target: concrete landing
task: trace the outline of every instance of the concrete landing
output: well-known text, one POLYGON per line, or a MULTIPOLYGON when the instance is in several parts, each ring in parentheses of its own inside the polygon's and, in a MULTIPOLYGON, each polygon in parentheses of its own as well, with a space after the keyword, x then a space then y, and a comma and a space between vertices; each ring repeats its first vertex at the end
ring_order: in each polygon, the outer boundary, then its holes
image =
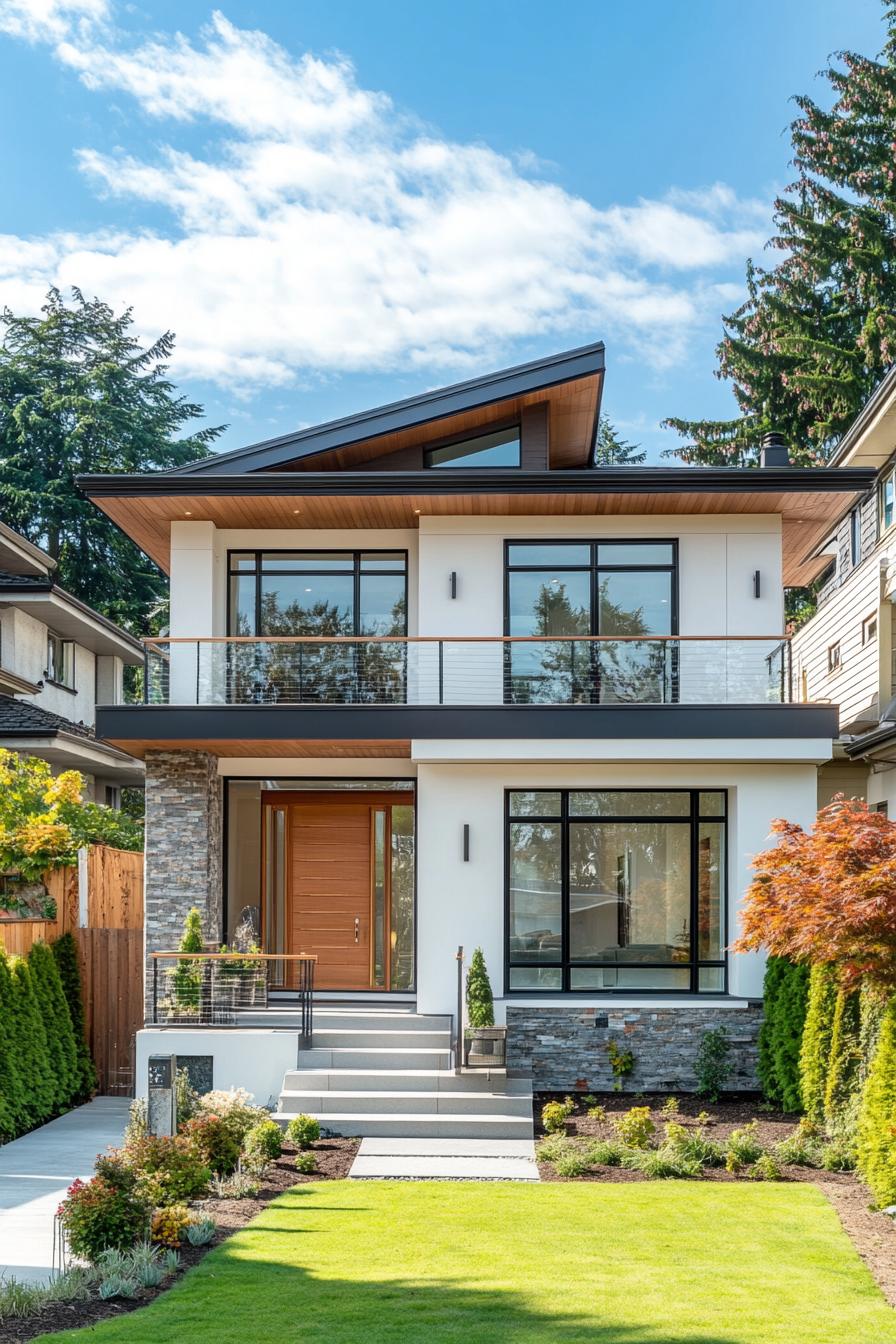
POLYGON ((385 1138, 364 1138, 349 1174, 349 1179, 365 1179, 539 1181, 539 1175, 535 1157, 534 1141, 509 1139, 385 1138))
POLYGON ((54 1216, 68 1187, 77 1176, 85 1180, 92 1175, 95 1157, 109 1146, 121 1145, 131 1099, 100 1097, 0 1148, 0 1274, 28 1282, 46 1282, 52 1276, 54 1216))

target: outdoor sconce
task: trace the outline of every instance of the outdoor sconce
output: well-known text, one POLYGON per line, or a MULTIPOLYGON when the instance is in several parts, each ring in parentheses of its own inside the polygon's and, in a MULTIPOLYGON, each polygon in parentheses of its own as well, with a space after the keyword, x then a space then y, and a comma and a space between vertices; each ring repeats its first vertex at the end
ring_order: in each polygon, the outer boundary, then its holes
POLYGON ((457 573, 456 571, 452 571, 449 576, 449 594, 451 599, 456 599, 458 590, 457 573))
POLYGON ((753 576, 753 594, 755 599, 759 599, 761 595, 761 579, 760 570, 755 570, 753 576))
POLYGON ((470 862, 470 824, 463 824, 463 862, 470 862))

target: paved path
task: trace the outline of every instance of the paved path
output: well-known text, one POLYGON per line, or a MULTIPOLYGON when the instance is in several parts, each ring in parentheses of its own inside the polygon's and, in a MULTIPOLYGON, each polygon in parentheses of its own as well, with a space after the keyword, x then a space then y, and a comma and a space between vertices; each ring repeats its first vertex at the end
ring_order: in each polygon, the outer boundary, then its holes
POLYGON ((539 1174, 535 1156, 534 1141, 518 1139, 364 1138, 349 1174, 350 1179, 410 1179, 539 1181, 539 1174))
POLYGON ((43 1281, 50 1277, 53 1267, 53 1226, 55 1212, 69 1185, 76 1177, 87 1178, 92 1174, 94 1158, 108 1146, 121 1144, 130 1104, 129 1098, 98 1098, 0 1148, 0 1273, 20 1280, 43 1281))

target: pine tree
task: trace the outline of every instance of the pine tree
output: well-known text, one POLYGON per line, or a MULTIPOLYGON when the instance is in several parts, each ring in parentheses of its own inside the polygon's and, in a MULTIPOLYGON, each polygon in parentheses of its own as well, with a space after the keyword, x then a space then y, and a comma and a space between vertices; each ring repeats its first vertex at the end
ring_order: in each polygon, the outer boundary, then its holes
POLYGON ((472 1028, 494 1027, 493 995, 482 949, 477 946, 472 956, 466 982, 466 1001, 468 1024, 472 1028))
POLYGON ((76 1044, 78 1063, 78 1100, 84 1100, 90 1097, 95 1090, 97 1081, 95 1067, 88 1048, 85 1033, 85 1021, 81 977, 79 968, 77 946, 71 933, 65 933, 50 945, 55 958, 71 1018, 76 1044))
POLYGON ((785 434, 795 464, 822 462, 896 355, 896 48, 896 5, 886 4, 887 37, 879 60, 841 51, 825 74, 835 101, 829 111, 805 95, 795 99, 799 112, 790 129, 797 180, 775 203, 775 233, 769 244, 783 259, 766 269, 747 262, 747 301, 725 320, 724 336, 717 349, 717 376, 731 384, 741 415, 728 421, 690 421, 674 418, 665 421, 689 441, 678 453, 688 463, 756 465, 761 434, 773 429, 785 434))
POLYGON ((646 452, 639 452, 637 446, 622 439, 613 425, 606 418, 600 417, 594 453, 594 465, 598 467, 605 466, 642 464, 646 458, 646 452))
POLYGON ((55 959, 47 944, 36 941, 30 951, 28 957, 47 1039, 47 1057, 54 1090, 54 1109, 60 1111, 66 1109, 78 1095, 80 1073, 79 1069, 76 1043, 72 1022, 55 959))
POLYGON ((28 1127, 38 1126, 53 1115, 55 1087, 49 1066, 47 1037, 33 975, 26 959, 17 956, 11 960, 11 970, 16 1026, 16 1062, 24 1081, 24 1097, 28 1127))
POLYGON ((205 456, 221 429, 205 428, 181 438, 182 427, 202 413, 202 408, 177 395, 164 373, 175 342, 170 331, 144 349, 134 335, 131 309, 117 315, 99 299, 88 300, 76 289, 68 307, 57 289, 50 290, 40 317, 19 316, 5 309, 0 322, 5 330, 0 347, 0 509, 4 521, 44 548, 57 560, 60 584, 108 616, 143 634, 150 614, 167 591, 161 573, 111 521, 75 488, 75 477, 82 473, 141 472, 172 468, 205 456))

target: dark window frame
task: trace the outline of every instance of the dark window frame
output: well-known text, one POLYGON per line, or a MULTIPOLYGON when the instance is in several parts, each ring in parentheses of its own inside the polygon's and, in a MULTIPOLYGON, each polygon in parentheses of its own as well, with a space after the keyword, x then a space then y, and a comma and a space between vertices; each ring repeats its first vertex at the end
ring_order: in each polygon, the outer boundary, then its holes
POLYGON ((404 602, 405 614, 403 634, 393 638, 406 638, 408 633, 409 553, 406 548, 396 547, 378 551, 374 548, 315 548, 306 550, 300 547, 268 549, 256 549, 249 547, 235 547, 227 550, 227 635, 233 636, 234 611, 231 596, 231 580, 235 577, 255 577, 254 638, 274 640, 278 637, 258 634, 261 614, 263 576, 292 576, 325 577, 334 575, 333 569, 308 567, 303 569, 289 568, 262 568, 262 556, 314 554, 351 557, 353 582, 352 593, 353 610, 352 614, 353 638, 371 638, 360 633, 360 594, 362 573, 404 578, 404 602), (404 556, 403 568, 363 571, 362 556, 391 554, 404 556), (254 571, 235 568, 233 560, 234 555, 254 555, 254 571))
POLYGON ((509 997, 572 995, 595 997, 650 997, 699 996, 701 1000, 728 994, 728 959, 699 959, 699 823, 714 822, 721 825, 724 842, 724 869, 721 882, 720 945, 724 953, 728 943, 729 865, 729 790, 714 785, 695 789, 657 785, 620 788, 612 786, 540 787, 515 786, 504 791, 504 996, 509 997), (660 822, 690 827, 690 957, 688 962, 605 962, 570 958, 570 915, 569 822, 628 823, 660 822), (511 960, 511 824, 525 821, 560 825, 561 831, 561 960, 543 964, 545 969, 560 969, 561 988, 511 987, 511 971, 517 969, 538 969, 538 963, 511 960), (690 803, 688 814, 679 816, 619 814, 569 816, 569 794, 590 791, 638 794, 659 792, 689 795, 690 803), (628 970, 688 969, 690 982, 686 989, 604 988, 591 990, 569 987, 572 969, 620 969, 621 964, 628 970), (560 794, 560 814, 551 816, 546 814, 514 815, 511 811, 511 796, 518 793, 560 794), (699 990, 700 970, 722 968, 721 990, 699 990), (723 814, 700 813, 700 793, 722 794, 723 814))
POLYGON ((849 524, 850 546, 850 557, 851 567, 856 568, 862 561, 862 529, 861 506, 858 506, 851 511, 849 524))
POLYGON ((522 424, 520 420, 511 420, 483 428, 477 433, 451 437, 427 444, 423 448, 423 466, 425 470, 449 470, 456 464, 433 465, 431 458, 433 454, 452 447, 475 443, 477 439, 485 438, 515 429, 519 450, 519 460, 514 466, 493 468, 485 467, 460 459, 456 465, 461 469, 478 470, 521 470, 523 457, 522 432, 522 424))
POLYGON ((46 638, 46 659, 45 680, 55 687, 65 690, 73 694, 77 693, 76 676, 76 642, 72 639, 58 634, 48 628, 46 638), (55 654, 51 655, 51 648, 55 643, 62 650, 62 673, 68 672, 68 679, 57 675, 55 654))

